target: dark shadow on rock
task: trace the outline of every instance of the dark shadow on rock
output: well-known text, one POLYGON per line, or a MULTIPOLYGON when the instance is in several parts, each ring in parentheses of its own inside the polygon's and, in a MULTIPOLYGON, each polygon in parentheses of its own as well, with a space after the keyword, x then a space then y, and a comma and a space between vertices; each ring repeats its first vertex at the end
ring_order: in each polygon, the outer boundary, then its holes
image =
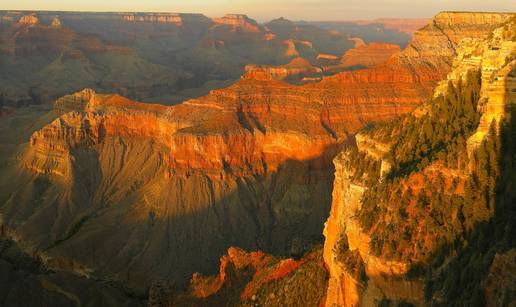
MULTIPOLYGON (((516 272, 512 271, 506 272, 507 276, 512 276, 512 283, 502 279, 495 281, 495 285, 487 283, 494 257, 500 256, 516 249, 516 108, 513 104, 507 106, 506 113, 509 117, 501 125, 499 135, 501 146, 498 155, 498 163, 500 174, 496 179, 494 201, 495 207, 493 216, 487 222, 479 222, 461 239, 440 248, 435 254, 429 268, 426 273, 426 284, 425 293, 426 299, 434 305, 463 306, 483 306, 487 305, 506 306, 516 300, 514 289, 515 284, 514 279, 516 272), (491 293, 497 293, 495 297, 491 293)), ((487 203, 490 197, 486 194, 487 203)), ((512 267, 507 266, 507 271, 512 267)), ((418 271, 423 272, 424 268, 418 271)))
MULTIPOLYGON (((72 187, 50 185, 39 197, 46 199, 56 198, 53 202, 40 204, 46 208, 36 216, 27 217, 28 222, 14 229, 23 239, 32 243, 52 258, 49 264, 54 267, 87 273, 97 279, 120 281, 141 293, 145 292, 154 280, 170 280, 180 287, 185 286, 194 271, 210 275, 217 271, 220 257, 233 245, 248 250, 263 250, 272 254, 289 256, 301 254, 312 246, 323 241, 322 230, 330 210, 333 181, 333 158, 339 149, 338 145, 330 146, 321 157, 305 161, 287 160, 276 171, 260 175, 239 176, 225 172, 216 175, 194 170, 185 174, 178 171, 171 175, 164 167, 165 151, 160 145, 146 143, 142 140, 124 144, 124 155, 133 157, 125 160, 115 149, 122 140, 118 138, 108 138, 94 150, 86 148, 72 150, 72 187), (56 193, 56 186, 65 190, 56 193), (101 158, 96 150, 105 154, 101 158)), ((6 223, 11 222, 6 215, 6 223)))

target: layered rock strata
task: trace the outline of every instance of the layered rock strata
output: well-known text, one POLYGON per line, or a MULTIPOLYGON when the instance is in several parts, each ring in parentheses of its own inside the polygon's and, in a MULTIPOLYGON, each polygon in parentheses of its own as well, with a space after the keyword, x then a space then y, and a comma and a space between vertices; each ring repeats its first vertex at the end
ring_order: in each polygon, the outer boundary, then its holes
POLYGON ((275 80, 296 79, 300 79, 304 77, 317 77, 321 79, 324 71, 321 68, 313 66, 305 59, 297 57, 285 65, 277 66, 251 65, 246 65, 244 74, 242 78, 258 80, 275 80))
MULTIPOLYGON (((363 231, 358 218, 358 213, 362 205, 362 198, 367 188, 364 184, 354 179, 355 167, 350 161, 349 152, 344 151, 334 160, 335 168, 335 177, 330 216, 326 223, 324 233, 325 237, 324 256, 330 275, 326 302, 326 306, 371 306, 385 300, 389 301, 408 302, 415 305, 425 305, 423 291, 424 285, 421 279, 408 278, 411 261, 386 259, 374 255, 370 250, 371 234, 363 231), (345 238, 350 251, 358 251, 365 267, 366 278, 359 278, 350 271, 339 256, 343 238, 345 238)), ((507 22, 511 16, 506 14, 489 14, 443 13, 438 15, 427 28, 435 27, 444 33, 450 33, 449 41, 443 45, 457 52, 451 71, 435 90, 436 96, 445 92, 449 81, 456 83, 470 72, 481 71, 482 93, 479 104, 482 115, 479 126, 468 141, 469 155, 472 155, 472 148, 480 143, 485 137, 492 122, 500 122, 509 106, 515 104, 514 90, 516 86, 514 79, 514 52, 516 48, 514 40, 514 22, 507 22), (464 29, 468 34, 481 29, 491 29, 497 25, 490 35, 481 31, 476 37, 459 39, 455 29, 464 29), (478 27, 472 26, 476 23, 478 27)), ((365 134, 356 135, 356 144, 360 152, 364 152, 368 157, 381 162, 381 174, 387 174, 390 167, 386 157, 392 145, 371 139, 365 134)), ((429 40, 420 40, 420 32, 415 34, 416 44, 412 44, 404 51, 409 54, 418 49, 417 53, 427 52, 415 47, 426 45, 433 41, 441 41, 437 36, 429 40)), ((501 299, 490 288, 486 293, 489 300, 501 299)), ((492 275, 495 280, 497 264, 503 260, 500 256, 493 264, 492 275)), ((414 111, 416 118, 424 113, 420 108, 414 111)))
POLYGON ((260 27, 257 22, 249 18, 248 16, 240 14, 228 14, 223 17, 213 19, 214 23, 220 25, 227 25, 231 26, 235 30, 240 30, 246 32, 260 32, 260 27))
POLYGON ((366 46, 361 46, 350 50, 346 52, 343 56, 341 60, 341 65, 346 68, 349 67, 371 67, 385 62, 393 55, 400 52, 399 45, 376 43, 371 43, 366 46))
MULTIPOLYGON (((110 278, 126 281, 134 287, 145 288, 154 279, 161 278, 184 282, 193 271, 213 272, 219 257, 230 246, 298 254, 318 240, 329 209, 333 178, 331 161, 342 145, 353 142, 353 135, 368 123, 388 120, 413 109, 431 96, 434 87, 448 72, 458 43, 460 26, 452 39, 436 25, 420 30, 408 48, 374 68, 342 73, 324 78, 319 82, 298 86, 270 78, 244 77, 228 88, 211 91, 208 95, 172 107, 138 103, 118 95, 104 95, 88 90, 64 97, 56 102, 55 109, 61 116, 33 134, 16 168, 5 170, 1 183, 2 223, 6 223, 35 249, 45 249, 50 257, 73 260, 87 271, 100 272, 110 278)), ((491 26, 478 25, 476 36, 486 36, 491 26)), ((372 272, 384 272, 390 268, 380 261, 372 272)), ((396 270, 402 272, 405 266, 399 265, 396 270)))

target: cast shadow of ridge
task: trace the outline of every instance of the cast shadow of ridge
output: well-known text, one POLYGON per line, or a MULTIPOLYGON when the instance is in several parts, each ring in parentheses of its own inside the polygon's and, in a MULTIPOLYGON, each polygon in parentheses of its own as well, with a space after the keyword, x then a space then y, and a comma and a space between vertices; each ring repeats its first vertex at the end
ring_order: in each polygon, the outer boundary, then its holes
MULTIPOLYGON (((509 281, 514 279, 514 260, 516 256, 516 117, 516 108, 514 102, 506 106, 506 119, 501 123, 498 137, 492 131, 487 140, 481 145, 479 150, 484 150, 484 156, 490 162, 480 161, 480 165, 495 163, 496 167, 488 167, 479 171, 485 172, 487 178, 495 178, 494 184, 491 188, 489 182, 480 181, 481 190, 480 200, 463 206, 478 206, 473 209, 474 214, 487 213, 488 219, 477 223, 460 239, 441 247, 434 255, 425 277, 425 299, 429 302, 440 304, 451 304, 465 306, 483 306, 488 305, 507 306, 514 302, 514 284, 509 281)), ((512 89, 506 88, 507 94, 512 89)))
MULTIPOLYGON (((16 230, 26 241, 38 236, 37 247, 54 258, 53 266, 89 272, 93 276, 125 282, 131 287, 145 292, 155 279, 171 280, 180 287, 186 284, 194 272, 213 275, 218 269, 219 260, 231 245, 249 250, 261 250, 278 255, 300 254, 315 244, 323 242, 322 231, 330 209, 333 180, 333 165, 331 161, 337 149, 331 146, 321 157, 307 161, 287 160, 275 171, 260 175, 238 176, 230 173, 214 176, 199 171, 179 172, 167 176, 162 163, 159 145, 150 145, 142 140, 123 143, 125 162, 115 161, 120 155, 112 149, 119 146, 120 138, 105 138, 99 153, 89 148, 75 149, 74 177, 71 189, 65 189, 66 201, 42 203, 38 215, 26 217, 27 222, 16 230), (50 230, 43 238, 36 234, 50 230), (114 171, 106 172, 106 164, 114 171)), ((57 192, 49 184, 46 191, 41 191, 39 198, 44 199, 57 192)))

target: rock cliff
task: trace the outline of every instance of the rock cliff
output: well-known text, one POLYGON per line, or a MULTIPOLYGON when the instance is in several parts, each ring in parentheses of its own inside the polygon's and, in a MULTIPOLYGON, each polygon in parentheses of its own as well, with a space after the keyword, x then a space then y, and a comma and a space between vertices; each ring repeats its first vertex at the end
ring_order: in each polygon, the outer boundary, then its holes
POLYGON ((324 302, 327 275, 323 264, 321 249, 312 250, 298 260, 287 258, 282 259, 260 252, 246 252, 240 249, 231 247, 220 260, 219 274, 215 276, 203 276, 202 274, 194 273, 187 290, 183 292, 174 291, 171 287, 156 285, 151 288, 151 293, 157 293, 161 295, 151 295, 148 301, 160 301, 159 306, 211 306, 215 305, 248 306, 260 306, 285 305, 289 306, 304 305, 319 305, 324 302), (152 291, 157 288, 162 291, 152 291))
POLYGON ((287 64, 279 66, 250 65, 246 65, 244 74, 241 78, 247 79, 262 80, 260 81, 269 80, 301 79, 305 77, 317 77, 321 80, 323 73, 322 69, 311 65, 309 61, 300 57, 296 57, 287 64))
POLYGON ((117 15, 113 14, 113 17, 118 17, 123 20, 129 22, 142 22, 157 23, 172 24, 178 26, 188 25, 188 23, 208 23, 208 18, 201 14, 191 14, 169 13, 121 13, 117 15))
POLYGON ((516 272, 516 249, 512 249, 502 254, 496 254, 489 270, 488 275, 483 284, 486 300, 486 306, 502 306, 509 305, 516 300, 515 294, 516 292, 516 281, 514 277, 514 272, 516 272))
POLYGON ((220 25, 227 25, 231 26, 234 31, 253 32, 259 32, 261 31, 260 27, 257 22, 253 20, 246 15, 238 14, 228 14, 223 17, 213 19, 214 23, 220 25))
POLYGON ((93 88, 99 91, 115 92, 134 99, 147 102, 178 103, 187 99, 208 94, 211 89, 224 87, 238 79, 244 70, 245 65, 285 65, 299 56, 310 60, 321 52, 333 52, 340 55, 352 45, 345 34, 335 35, 326 30, 315 27, 301 27, 296 31, 279 34, 258 24, 246 15, 233 15, 212 19, 199 14, 161 13, 124 13, 48 12, 0 11, 0 52, 4 58, 0 63, 1 79, 0 92, 5 95, 6 105, 13 106, 30 104, 49 103, 64 95, 87 88, 93 88))
MULTIPOLYGON (((388 125, 360 133, 356 137, 357 150, 373 161, 377 161, 379 178, 375 184, 366 183, 367 179, 356 174, 369 174, 355 161, 357 154, 349 150, 342 151, 335 159, 335 177, 331 211, 324 230, 325 239, 324 256, 330 275, 326 306, 371 306, 383 302, 408 302, 415 305, 426 305, 430 298, 424 298, 425 281, 414 273, 415 263, 425 263, 424 271, 430 266, 422 255, 418 259, 407 257, 387 257, 384 253, 371 250, 377 248, 378 232, 386 230, 373 227, 367 231, 363 230, 365 193, 369 189, 375 188, 376 193, 380 193, 382 188, 399 187, 396 183, 382 185, 383 180, 391 182, 385 177, 390 174, 392 158, 396 153, 396 127, 388 125), (365 277, 359 278, 350 267, 348 258, 342 256, 357 250, 364 265, 365 277)), ((451 53, 456 54, 450 72, 435 90, 435 97, 444 95, 453 83, 456 88, 474 72, 480 73, 481 93, 478 100, 480 119, 467 142, 469 160, 474 162, 475 148, 487 138, 491 122, 500 123, 516 100, 514 96, 514 49, 514 16, 505 14, 493 14, 441 13, 423 30, 415 33, 413 41, 399 58, 409 57, 429 51, 433 54, 451 53), (442 33, 450 33, 444 42, 440 36, 422 36, 424 32, 433 28, 442 33), (430 46, 442 41, 438 53, 430 46), (466 37, 456 36, 458 29, 463 29, 466 37), (415 46, 428 46, 422 49, 415 46)), ((458 187, 446 193, 461 193, 461 181, 471 175, 468 170, 450 170, 438 163, 400 178, 402 190, 421 191, 430 189, 416 177, 421 176, 427 180, 436 180, 432 172, 440 172, 446 187, 453 180, 458 187)), ((410 222, 395 221, 390 212, 401 209, 401 204, 387 200, 387 209, 377 206, 378 219, 385 221, 391 231, 401 228, 407 229, 410 222)), ((418 235, 413 233, 411 241, 414 247, 439 245, 447 234, 433 239, 415 239, 418 235)), ((423 105, 412 113, 413 118, 421 118, 428 115, 428 108, 423 105)), ((487 285, 487 298, 491 301, 502 298, 487 285)), ((497 256, 493 266, 492 280, 496 278, 496 268, 502 260, 497 256)), ((410 205, 406 219, 415 219, 409 216, 416 205, 410 205)), ((419 222, 429 226, 431 218, 426 217, 419 222)), ((455 230, 465 235, 462 226, 455 226, 455 230)), ((411 140, 405 139, 402 144, 409 144, 411 140)), ((401 246, 401 237, 395 240, 401 246)), ((400 191, 392 191, 388 197, 400 191)), ((445 270, 445 264, 437 270, 445 270)))
MULTIPOLYGON (((213 273, 219 257, 231 246, 284 254, 300 254, 319 239, 329 209, 333 178, 331 162, 343 144, 352 143, 354 134, 369 123, 388 120, 411 111, 432 95, 433 88, 449 71, 461 33, 459 26, 452 39, 435 25, 419 31, 410 47, 373 68, 341 73, 311 84, 294 85, 275 79, 248 75, 227 88, 213 90, 207 95, 172 106, 139 103, 121 96, 87 90, 57 99, 53 112, 58 117, 32 134, 28 144, 21 144, 14 165, 7 165, 0 180, 1 221, 12 227, 35 250, 45 250, 49 258, 71 260, 86 270, 110 279, 121 280, 136 288, 145 289, 156 279, 169 279, 183 284, 193 271, 213 273)), ((404 274, 407 270, 406 264, 370 257, 365 249, 360 256, 366 264, 366 274, 379 277, 365 291, 388 293, 402 297, 412 297, 412 293, 420 293, 420 285, 399 280, 400 289, 385 290, 384 286, 396 279, 382 277, 387 273, 404 274)), ((349 247, 364 246, 357 229, 356 235, 348 235, 349 247)), ((486 36, 491 26, 480 24, 474 36, 486 36)), ((356 200, 361 194, 360 185, 355 185, 349 197, 356 200)), ((360 284, 348 279, 350 292, 359 293, 360 284)), ((229 16, 231 25, 243 17, 229 16)), ((469 26, 463 38, 473 33, 469 26)))
POLYGON ((376 43, 371 43, 365 46, 360 46, 356 48, 348 50, 343 56, 341 60, 341 65, 346 68, 351 67, 371 67, 385 62, 393 55, 400 52, 399 45, 376 43))
POLYGON ((57 271, 47 268, 37 256, 25 254, 14 241, 1 236, 0 241, 0 271, 3 277, 0 283, 0 297, 3 306, 38 305, 85 305, 108 306, 122 305, 133 306, 144 306, 145 302, 120 284, 102 280, 89 279, 85 277, 76 275, 68 271, 57 271))

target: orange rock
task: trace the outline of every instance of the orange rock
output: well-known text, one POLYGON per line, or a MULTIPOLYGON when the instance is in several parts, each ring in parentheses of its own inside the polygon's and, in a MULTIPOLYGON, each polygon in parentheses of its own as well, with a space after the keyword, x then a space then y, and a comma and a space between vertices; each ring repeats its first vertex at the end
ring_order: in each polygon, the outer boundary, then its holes
POLYGON ((352 49, 348 50, 343 56, 341 60, 341 65, 344 67, 355 67, 353 66, 371 67, 382 63, 386 61, 393 55, 400 52, 400 49, 398 45, 389 44, 383 43, 370 43, 370 44, 352 49))
MULTIPOLYGON (((51 252, 68 257, 93 268, 104 268, 112 275, 141 287, 154 276, 181 279, 200 267, 205 270, 213 266, 220 254, 230 244, 248 244, 250 248, 265 247, 274 250, 288 251, 297 232, 303 240, 314 234, 319 234, 328 209, 328 198, 320 190, 331 186, 332 161, 342 144, 353 142, 353 136, 368 123, 387 120, 410 111, 432 95, 433 88, 449 71, 461 27, 449 38, 438 26, 430 26, 416 33, 410 46, 384 63, 368 69, 340 73, 310 84, 294 85, 272 78, 245 77, 229 87, 212 91, 207 95, 172 106, 139 103, 117 95, 104 95, 86 91, 64 97, 55 104, 60 117, 33 134, 21 162, 23 190, 12 197, 14 201, 2 207, 6 221, 16 221, 25 236, 43 248, 66 236, 82 216, 93 216, 78 233, 53 248, 51 252), (39 174, 46 174, 53 188, 37 201, 44 201, 37 216, 31 216, 34 201, 31 181, 39 174), (39 220, 35 223, 21 223, 29 218, 39 220), (93 249, 98 255, 90 256, 93 249)), ((229 25, 241 23, 246 18, 229 16, 229 25)), ((474 35, 482 35, 490 26, 482 24, 474 35)), ((290 68, 307 65, 303 60, 294 60, 290 68)), ((216 290, 220 281, 214 281, 213 288, 202 295, 216 290)), ((231 265, 242 265, 232 258, 231 265)), ((376 265, 377 272, 386 266, 376 265)))
POLYGON ((219 18, 214 18, 213 20, 215 24, 222 25, 227 25, 231 26, 235 30, 241 30, 245 32, 260 32, 260 27, 257 22, 251 19, 247 15, 239 14, 228 14, 223 17, 219 18))

